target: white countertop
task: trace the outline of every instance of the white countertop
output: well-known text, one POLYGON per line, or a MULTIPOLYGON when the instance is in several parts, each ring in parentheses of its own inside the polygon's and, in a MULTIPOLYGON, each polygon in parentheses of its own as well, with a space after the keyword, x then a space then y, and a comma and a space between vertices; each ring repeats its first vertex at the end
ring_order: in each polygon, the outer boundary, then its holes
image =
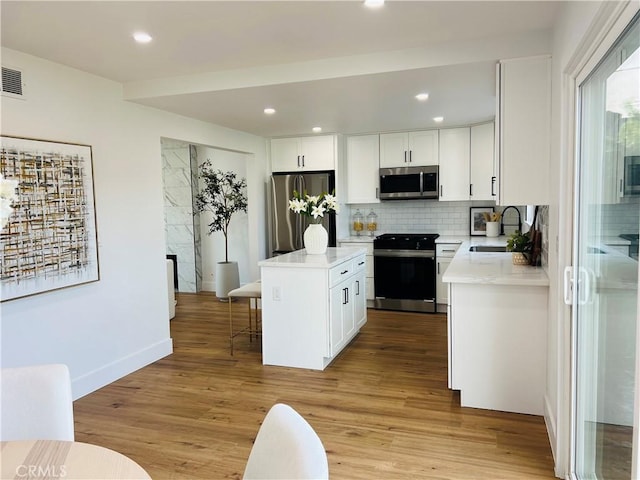
POLYGON ((366 254, 366 249, 359 247, 328 247, 326 253, 321 255, 308 255, 304 249, 286 254, 273 257, 259 262, 258 266, 263 267, 314 268, 330 268, 343 262, 359 256, 366 254))
POLYGON ((339 239, 337 243, 346 243, 350 242, 357 243, 373 243, 375 236, 371 236, 362 234, 364 235, 358 236, 352 236, 344 238, 339 239))
POLYGON ((632 243, 628 240, 623 239, 618 236, 607 236, 596 239, 598 242, 605 245, 614 245, 627 246, 631 244, 632 243))
POLYGON ((597 288, 601 290, 607 289, 637 291, 638 283, 638 261, 607 246, 612 244, 606 239, 602 239, 608 243, 593 245, 606 253, 602 254, 586 254, 583 267, 592 272, 597 288))
POLYGON ((548 276, 541 267, 522 266, 512 264, 512 252, 496 253, 470 252, 469 247, 473 245, 506 245, 506 237, 475 237, 462 243, 443 276, 443 281, 449 283, 463 283, 524 286, 549 286, 548 276))

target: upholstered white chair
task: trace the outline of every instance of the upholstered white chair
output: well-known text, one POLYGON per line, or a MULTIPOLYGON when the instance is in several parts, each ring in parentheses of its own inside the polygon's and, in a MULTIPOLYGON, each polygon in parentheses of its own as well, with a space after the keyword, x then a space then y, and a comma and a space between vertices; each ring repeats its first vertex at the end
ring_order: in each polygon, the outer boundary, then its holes
POLYGON ((73 403, 69 370, 66 365, 57 364, 11 368, 2 368, 0 372, 0 441, 37 439, 74 441, 73 403))
POLYGON ((244 479, 297 479, 301 480, 310 479, 329 479, 327 456, 322 442, 309 423, 290 406, 283 404, 275 404, 267 414, 259 430, 249 457, 244 474, 244 479))

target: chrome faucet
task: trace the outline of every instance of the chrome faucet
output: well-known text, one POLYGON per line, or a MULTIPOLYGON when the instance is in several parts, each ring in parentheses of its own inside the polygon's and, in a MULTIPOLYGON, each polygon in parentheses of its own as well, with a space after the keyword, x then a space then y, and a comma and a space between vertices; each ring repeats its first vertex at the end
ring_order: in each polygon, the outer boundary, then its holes
MULTIPOLYGON (((519 233, 520 232, 522 232, 522 225, 521 214, 518 208, 514 206, 508 206, 503 209, 500 222, 500 235, 504 235, 505 234, 504 229, 505 224, 504 223, 505 216, 505 212, 510 209, 515 209, 518 215, 518 224, 517 224, 519 233)), ((515 224, 507 224, 507 226, 515 226, 515 224)))

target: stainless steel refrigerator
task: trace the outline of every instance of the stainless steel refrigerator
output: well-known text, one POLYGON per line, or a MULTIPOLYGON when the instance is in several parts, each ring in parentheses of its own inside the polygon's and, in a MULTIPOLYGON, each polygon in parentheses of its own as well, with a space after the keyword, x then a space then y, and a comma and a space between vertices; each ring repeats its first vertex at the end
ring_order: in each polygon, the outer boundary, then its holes
MULTIPOLYGON (((271 217, 272 255, 276 255, 286 253, 304 248, 303 241, 303 234, 311 220, 307 216, 293 213, 288 207, 289 200, 293 198, 294 190, 311 195, 318 195, 324 192, 330 193, 334 191, 335 185, 335 179, 334 172, 314 172, 312 173, 273 173, 271 179, 271 217)), ((336 229, 335 214, 324 215, 322 223, 329 234, 329 246, 336 246, 336 229)))

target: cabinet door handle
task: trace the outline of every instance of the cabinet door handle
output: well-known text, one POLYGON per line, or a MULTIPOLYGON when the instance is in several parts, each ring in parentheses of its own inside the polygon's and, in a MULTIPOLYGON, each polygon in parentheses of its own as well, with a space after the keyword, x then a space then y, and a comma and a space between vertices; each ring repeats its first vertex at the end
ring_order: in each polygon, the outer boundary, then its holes
POLYGON ((622 194, 623 192, 623 181, 624 180, 620 179, 620 188, 619 193, 622 194))
POLYGON ((457 250, 449 249, 443 249, 442 252, 455 253, 456 251, 457 250))
POLYGON ((473 196, 472 191, 472 184, 470 184, 469 187, 469 196, 473 196))
POLYGON ((413 151, 409 150, 409 163, 413 162, 412 161, 412 152, 413 151))
POLYGON ((493 176, 491 178, 491 196, 496 196, 495 189, 496 178, 497 177, 493 176))
POLYGON ((363 262, 359 262, 358 265, 359 266, 363 265, 365 262, 366 261, 361 261, 363 262))
POLYGON ((348 288, 343 288, 343 300, 342 304, 344 305, 348 303, 348 288))
POLYGON ((297 166, 300 167, 300 157, 298 154, 297 159, 297 166))
POLYGON ((349 270, 344 270, 346 271, 342 271, 341 274, 342 275, 343 275, 349 272, 349 270))
POLYGON ((404 154, 404 162, 407 163, 407 152, 405 149, 404 154))
POLYGON ((377 186, 376 189, 375 198, 378 199, 379 197, 379 189, 377 186))
POLYGON ((358 279, 356 282, 357 287, 356 296, 359 296, 360 294, 360 282, 358 279))
POLYGON ((302 155, 302 166, 304 169, 305 165, 305 157, 306 156, 302 155))
POLYGON ((437 265, 437 274, 440 274, 440 262, 438 262, 437 265))
POLYGON ((443 194, 443 188, 441 184, 440 186, 440 196, 444 195, 443 194))

